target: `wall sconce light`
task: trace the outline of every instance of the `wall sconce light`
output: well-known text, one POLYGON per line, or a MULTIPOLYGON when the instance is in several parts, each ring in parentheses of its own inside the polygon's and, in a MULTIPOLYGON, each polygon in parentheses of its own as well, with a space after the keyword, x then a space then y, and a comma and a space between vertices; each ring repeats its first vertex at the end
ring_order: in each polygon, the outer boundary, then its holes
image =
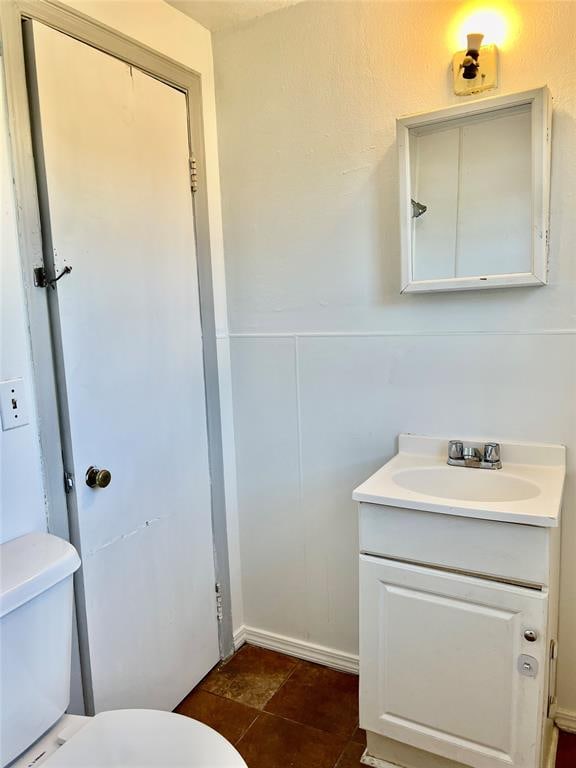
POLYGON ((477 78, 479 66, 478 61, 480 53, 481 44, 484 36, 482 33, 473 33, 467 35, 467 49, 466 54, 459 67, 463 70, 462 75, 464 79, 473 79, 477 78))
POLYGON ((497 87, 497 48, 494 44, 482 46, 482 41, 485 36, 481 33, 469 33, 467 37, 467 50, 459 51, 454 55, 452 64, 454 91, 455 95, 467 95, 477 93, 497 87))

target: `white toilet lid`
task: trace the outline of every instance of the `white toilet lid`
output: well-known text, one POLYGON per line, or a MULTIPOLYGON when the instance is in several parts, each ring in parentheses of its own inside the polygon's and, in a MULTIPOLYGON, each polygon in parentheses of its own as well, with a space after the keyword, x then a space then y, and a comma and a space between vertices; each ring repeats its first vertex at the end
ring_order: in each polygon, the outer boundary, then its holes
POLYGON ((239 754, 227 740, 208 726, 184 716, 155 710, 118 710, 97 714, 47 759, 43 765, 53 768, 246 768, 246 764, 239 754))

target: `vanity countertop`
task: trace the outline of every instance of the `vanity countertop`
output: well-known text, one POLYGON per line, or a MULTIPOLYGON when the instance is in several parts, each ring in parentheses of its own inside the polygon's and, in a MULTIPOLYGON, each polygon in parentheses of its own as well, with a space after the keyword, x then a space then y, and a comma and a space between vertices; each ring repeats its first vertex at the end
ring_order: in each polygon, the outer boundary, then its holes
MULTIPOLYGON (((501 442, 502 469, 481 469, 450 466, 446 463, 449 438, 429 437, 401 434, 399 438, 399 451, 392 459, 353 491, 353 500, 360 502, 460 516, 543 527, 555 527, 559 524, 565 473, 565 447, 560 445, 501 442)), ((466 443, 480 448, 488 440, 464 439, 466 443)))

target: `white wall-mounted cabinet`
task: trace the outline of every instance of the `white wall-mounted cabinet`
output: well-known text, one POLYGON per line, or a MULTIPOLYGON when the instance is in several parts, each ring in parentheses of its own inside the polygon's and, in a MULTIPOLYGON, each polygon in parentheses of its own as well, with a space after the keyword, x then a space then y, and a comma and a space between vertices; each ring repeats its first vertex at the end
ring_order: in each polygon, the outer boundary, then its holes
POLYGON ((402 255, 402 292, 427 292, 547 284, 551 110, 551 99, 547 87, 525 92, 464 103, 428 113, 401 118, 397 121, 400 179, 400 220, 402 255))
POLYGON ((532 272, 531 216, 532 212, 531 169, 531 115, 529 105, 523 104, 486 115, 481 119, 476 116, 449 121, 441 126, 431 125, 411 132, 412 166, 412 188, 414 199, 427 205, 426 214, 412 219, 413 255, 413 276, 415 281, 477 277, 479 273, 489 275, 532 272))

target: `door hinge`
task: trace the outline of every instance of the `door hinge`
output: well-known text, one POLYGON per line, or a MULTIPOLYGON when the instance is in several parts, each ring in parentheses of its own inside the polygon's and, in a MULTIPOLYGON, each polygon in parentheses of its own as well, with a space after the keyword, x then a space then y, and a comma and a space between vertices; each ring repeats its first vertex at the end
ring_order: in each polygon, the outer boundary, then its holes
POLYGON ((547 713, 547 717, 552 719, 556 716, 557 710, 557 697, 555 693, 556 685, 556 670, 557 648, 557 643, 555 639, 551 639, 549 650, 549 668, 547 713))
POLYGON ((215 585, 216 599, 216 607, 217 619, 220 623, 223 619, 223 601, 221 585, 217 582, 215 585))
POLYGON ((557 657, 557 643, 555 639, 550 640, 550 659, 554 661, 557 657))
POLYGON ((197 164, 196 159, 193 154, 189 159, 190 184, 193 194, 197 193, 198 187, 198 183, 197 164))
POLYGON ((64 485, 65 493, 68 494, 72 492, 74 488, 74 479, 72 473, 68 472, 64 472, 64 485))

